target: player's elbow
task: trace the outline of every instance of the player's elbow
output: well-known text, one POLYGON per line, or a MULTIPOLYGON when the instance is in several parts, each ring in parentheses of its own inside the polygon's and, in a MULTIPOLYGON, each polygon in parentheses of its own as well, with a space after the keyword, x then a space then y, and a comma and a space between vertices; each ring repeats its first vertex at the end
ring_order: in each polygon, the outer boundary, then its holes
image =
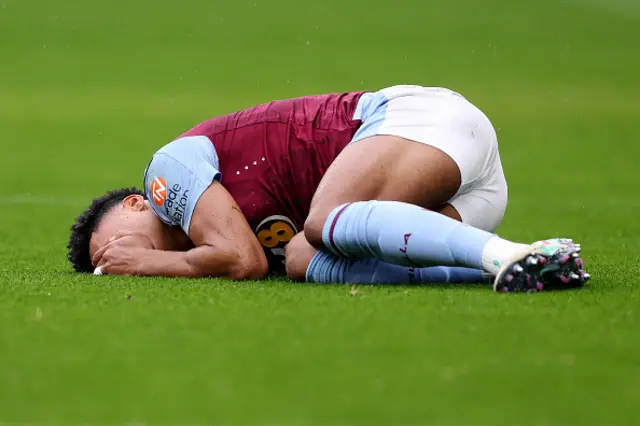
POLYGON ((268 263, 264 251, 260 249, 261 250, 249 250, 249 252, 241 254, 235 259, 237 259, 232 268, 231 267, 229 273, 231 279, 240 281, 247 280, 260 280, 265 278, 268 273, 268 263))
POLYGON ((237 281, 254 280, 260 280, 264 279, 267 275, 268 271, 268 267, 260 262, 247 262, 245 263, 241 263, 237 265, 230 272, 230 278, 237 281))

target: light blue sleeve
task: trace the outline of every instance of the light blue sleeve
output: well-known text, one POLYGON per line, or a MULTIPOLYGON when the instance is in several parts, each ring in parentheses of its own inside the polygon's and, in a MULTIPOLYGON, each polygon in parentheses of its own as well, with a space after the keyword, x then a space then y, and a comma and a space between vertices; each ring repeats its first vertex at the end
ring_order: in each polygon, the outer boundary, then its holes
POLYGON ((173 141, 156 152, 145 172, 144 181, 144 191, 155 214, 165 223, 171 226, 180 226, 188 236, 193 212, 198 201, 201 196, 214 180, 220 180, 219 163, 218 156, 214 147, 210 140, 204 136, 190 136, 173 141))

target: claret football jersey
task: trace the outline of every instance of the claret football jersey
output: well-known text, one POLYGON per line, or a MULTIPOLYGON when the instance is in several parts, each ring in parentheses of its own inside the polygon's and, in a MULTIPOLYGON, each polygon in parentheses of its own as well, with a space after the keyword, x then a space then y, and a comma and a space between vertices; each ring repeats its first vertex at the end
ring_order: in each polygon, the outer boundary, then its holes
POLYGON ((347 93, 305 97, 276 101, 204 121, 155 153, 145 173, 144 182, 145 192, 156 215, 166 224, 181 227, 187 235, 195 205, 202 194, 215 179, 220 182, 235 199, 266 252, 272 273, 279 274, 284 273, 284 247, 295 234, 301 231, 315 191, 326 170, 343 148, 350 142, 362 122, 353 117, 363 92, 347 93))

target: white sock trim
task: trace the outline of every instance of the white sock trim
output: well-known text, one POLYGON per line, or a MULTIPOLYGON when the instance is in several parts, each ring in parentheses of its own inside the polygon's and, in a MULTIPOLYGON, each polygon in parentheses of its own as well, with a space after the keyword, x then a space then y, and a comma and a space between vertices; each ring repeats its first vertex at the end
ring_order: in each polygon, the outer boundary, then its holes
POLYGON ((482 258, 482 265, 484 270, 494 275, 497 275, 502 266, 508 261, 518 254, 531 250, 531 246, 526 244, 515 243, 501 238, 496 235, 488 240, 483 249, 482 258))

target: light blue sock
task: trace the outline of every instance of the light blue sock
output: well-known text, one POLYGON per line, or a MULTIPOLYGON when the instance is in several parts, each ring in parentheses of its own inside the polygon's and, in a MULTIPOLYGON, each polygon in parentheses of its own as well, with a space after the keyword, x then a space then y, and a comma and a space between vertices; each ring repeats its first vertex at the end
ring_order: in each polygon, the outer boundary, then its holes
POLYGON ((384 284, 439 283, 482 283, 486 281, 482 270, 459 267, 450 267, 442 266, 419 268, 400 266, 380 261, 372 258, 364 259, 351 259, 335 256, 327 251, 319 251, 312 259, 306 273, 306 281, 318 283, 361 283, 384 284))
POLYGON ((476 269, 483 269, 482 260, 483 249, 487 241, 495 235, 477 229, 435 212, 429 211, 412 204, 390 201, 365 201, 343 205, 333 210, 326 221, 323 231, 323 242, 327 250, 340 257, 355 258, 374 258, 397 265, 419 267, 436 266, 463 266, 476 269))

